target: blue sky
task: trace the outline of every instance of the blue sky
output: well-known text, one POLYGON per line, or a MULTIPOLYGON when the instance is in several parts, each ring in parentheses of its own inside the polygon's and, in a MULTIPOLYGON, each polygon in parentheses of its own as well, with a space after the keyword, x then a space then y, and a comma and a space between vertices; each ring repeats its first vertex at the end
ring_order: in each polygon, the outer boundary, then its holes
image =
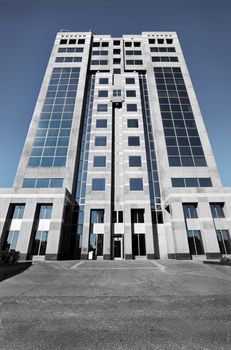
POLYGON ((115 0, 64 0, 0 0, 0 41, 1 45, 0 66, 0 187, 11 187, 12 185, 33 110, 38 94, 56 33, 61 29, 67 29, 75 31, 92 31, 96 34, 110 34, 115 37, 124 34, 138 34, 144 31, 177 31, 201 109, 220 173, 223 185, 231 187, 231 117, 230 113, 231 49, 231 0, 115 0))

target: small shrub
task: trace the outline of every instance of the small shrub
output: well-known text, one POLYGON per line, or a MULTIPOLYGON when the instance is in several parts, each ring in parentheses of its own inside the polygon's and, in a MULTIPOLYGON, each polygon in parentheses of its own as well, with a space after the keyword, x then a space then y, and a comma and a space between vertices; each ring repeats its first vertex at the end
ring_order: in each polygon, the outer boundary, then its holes
POLYGON ((3 263, 10 263, 10 262, 14 263, 18 261, 20 257, 20 253, 19 251, 11 250, 10 251, 6 250, 2 250, 0 253, 0 261, 3 263))
POLYGON ((231 264, 231 259, 228 257, 227 256, 223 256, 220 260, 220 261, 222 265, 225 264, 223 265, 231 264))

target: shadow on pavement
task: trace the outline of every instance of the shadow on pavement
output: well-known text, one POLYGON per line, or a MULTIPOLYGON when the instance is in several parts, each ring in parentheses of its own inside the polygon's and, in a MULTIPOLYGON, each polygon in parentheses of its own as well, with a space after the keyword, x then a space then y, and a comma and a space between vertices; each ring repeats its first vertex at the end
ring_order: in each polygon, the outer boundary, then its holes
POLYGON ((0 282, 4 280, 14 276, 21 273, 26 270, 30 267, 32 266, 32 262, 20 262, 16 263, 12 263, 2 264, 0 266, 0 282))

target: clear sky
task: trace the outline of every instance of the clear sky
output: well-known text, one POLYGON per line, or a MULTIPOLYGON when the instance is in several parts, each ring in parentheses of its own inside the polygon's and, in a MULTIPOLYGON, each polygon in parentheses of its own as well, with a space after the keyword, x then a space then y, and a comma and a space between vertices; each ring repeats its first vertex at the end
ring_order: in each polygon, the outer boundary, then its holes
POLYGON ((77 31, 91 31, 96 34, 110 34, 115 37, 124 34, 138 34, 144 31, 177 31, 201 109, 224 186, 231 186, 231 115, 230 111, 231 95, 230 83, 231 79, 231 0, 97 0, 0 0, 0 130, 0 187, 11 187, 12 185, 33 110, 39 91, 56 33, 62 29, 77 31))

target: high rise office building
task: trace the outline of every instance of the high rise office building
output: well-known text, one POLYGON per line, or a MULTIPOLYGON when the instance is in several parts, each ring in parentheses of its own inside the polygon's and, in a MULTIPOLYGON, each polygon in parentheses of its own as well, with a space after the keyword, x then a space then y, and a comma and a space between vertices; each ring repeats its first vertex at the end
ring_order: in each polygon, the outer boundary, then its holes
POLYGON ((206 131, 176 32, 144 32, 140 35, 129 35, 113 38, 109 35, 94 35, 90 32, 58 32, 35 108, 12 189, 2 189, 0 193, 0 232, 2 249, 15 249, 21 252, 21 259, 52 259, 101 257, 105 259, 160 258, 188 259, 200 257, 209 258, 231 253, 230 237, 231 225, 231 190, 222 186, 206 131))

